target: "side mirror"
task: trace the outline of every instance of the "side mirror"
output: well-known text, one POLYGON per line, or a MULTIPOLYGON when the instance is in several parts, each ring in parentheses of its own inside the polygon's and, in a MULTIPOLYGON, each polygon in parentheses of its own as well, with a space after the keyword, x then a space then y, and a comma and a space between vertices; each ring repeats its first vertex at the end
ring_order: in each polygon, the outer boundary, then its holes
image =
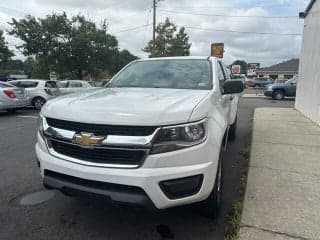
POLYGON ((243 82, 238 80, 228 80, 230 81, 226 81, 223 85, 224 94, 235 94, 243 92, 244 88, 243 82))

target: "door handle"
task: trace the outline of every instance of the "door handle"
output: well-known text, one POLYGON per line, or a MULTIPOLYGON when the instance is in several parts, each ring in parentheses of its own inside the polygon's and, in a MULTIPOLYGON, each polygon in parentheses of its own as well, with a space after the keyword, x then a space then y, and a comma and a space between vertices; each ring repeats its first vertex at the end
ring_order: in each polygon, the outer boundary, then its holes
POLYGON ((231 102, 234 98, 233 96, 230 96, 229 100, 230 99, 231 102))

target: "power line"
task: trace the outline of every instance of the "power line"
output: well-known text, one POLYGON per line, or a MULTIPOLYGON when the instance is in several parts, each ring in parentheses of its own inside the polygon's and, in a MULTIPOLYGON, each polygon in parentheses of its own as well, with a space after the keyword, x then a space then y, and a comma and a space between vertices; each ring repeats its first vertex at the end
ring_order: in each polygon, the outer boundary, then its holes
MULTIPOLYGON (((270 4, 266 5, 253 5, 242 7, 239 8, 271 8, 275 7, 280 8, 300 8, 301 6, 286 5, 280 4, 270 4)), ((233 6, 182 6, 178 8, 181 9, 235 9, 235 7, 233 6)))
POLYGON ((142 25, 126 29, 118 31, 119 32, 115 32, 112 34, 116 34, 121 33, 131 31, 143 28, 150 26, 152 24, 144 24, 146 25, 142 25))
POLYGON ((191 29, 207 31, 223 32, 232 33, 250 34, 265 35, 283 36, 300 36, 303 34, 297 33, 279 33, 265 32, 261 32, 243 31, 230 30, 218 29, 210 29, 197 27, 187 26, 184 28, 191 29))
POLYGON ((241 15, 233 15, 215 14, 195 13, 191 12, 185 12, 170 10, 163 9, 159 9, 159 11, 163 12, 172 13, 182 14, 191 15, 201 16, 216 17, 236 18, 270 18, 274 19, 287 18, 294 18, 299 19, 298 16, 259 16, 241 15))

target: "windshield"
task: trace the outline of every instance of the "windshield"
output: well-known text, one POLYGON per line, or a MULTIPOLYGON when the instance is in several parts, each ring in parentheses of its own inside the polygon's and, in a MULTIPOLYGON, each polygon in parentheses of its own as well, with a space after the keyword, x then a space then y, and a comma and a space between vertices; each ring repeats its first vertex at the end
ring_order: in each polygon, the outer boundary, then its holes
POLYGON ((297 80, 296 78, 293 78, 287 81, 286 82, 286 83, 291 84, 296 84, 297 80))
POLYGON ((0 88, 11 88, 15 86, 4 83, 0 83, 0 88))
POLYGON ((57 82, 57 87, 62 88, 66 88, 68 85, 68 81, 59 81, 61 82, 57 82))
POLYGON ((151 88, 162 88, 185 89, 212 89, 212 83, 210 71, 210 63, 206 60, 190 60, 163 60, 141 61, 136 62, 130 65, 117 75, 108 86, 112 88, 117 87, 128 87, 151 88))

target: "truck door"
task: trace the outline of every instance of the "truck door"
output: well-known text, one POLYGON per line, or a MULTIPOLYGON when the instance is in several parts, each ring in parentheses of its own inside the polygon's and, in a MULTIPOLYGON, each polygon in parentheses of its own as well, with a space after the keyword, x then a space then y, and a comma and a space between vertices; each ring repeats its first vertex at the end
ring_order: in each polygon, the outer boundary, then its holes
MULTIPOLYGON (((226 116, 229 120, 229 124, 233 124, 236 118, 237 113, 237 109, 239 98, 239 96, 238 95, 234 95, 226 94, 228 95, 223 95, 224 101, 226 101, 228 102, 227 107, 227 109, 225 109, 226 113, 226 116)), ((223 63, 219 61, 219 64, 223 72, 225 77, 225 81, 231 80, 230 79, 230 75, 229 75, 226 67, 223 63)), ((220 86, 222 86, 221 84, 220 86)))
POLYGON ((296 94, 296 89, 297 81, 295 80, 290 80, 290 82, 287 88, 287 95, 290 96, 295 96, 296 94))
MULTIPOLYGON (((219 83, 221 93, 223 93, 223 85, 227 79, 226 73, 222 64, 219 60, 217 63, 217 71, 219 83)), ((222 101, 221 101, 224 114, 226 120, 227 118, 228 120, 230 113, 230 108, 231 102, 230 98, 231 96, 227 94, 228 95, 222 95, 222 101)))

